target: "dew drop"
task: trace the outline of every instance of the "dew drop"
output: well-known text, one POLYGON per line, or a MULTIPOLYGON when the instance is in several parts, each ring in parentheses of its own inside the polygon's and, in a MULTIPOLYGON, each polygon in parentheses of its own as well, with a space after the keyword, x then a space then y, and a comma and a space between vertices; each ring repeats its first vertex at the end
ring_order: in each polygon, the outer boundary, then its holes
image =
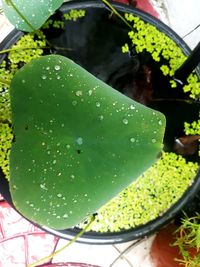
POLYGON ((54 69, 56 70, 60 70, 60 66, 59 65, 55 65, 54 69))
POLYGON ((96 107, 100 107, 101 106, 100 102, 96 102, 96 107))
POLYGON ((50 70, 50 67, 46 67, 46 70, 50 70))
POLYGON ((48 77, 46 75, 42 75, 41 79, 42 78, 44 80, 48 77))
POLYGON ((53 164, 56 164, 56 160, 53 160, 53 164))
POLYGON ((104 118, 103 114, 102 116, 101 114, 99 117, 100 120, 103 120, 104 118))
POLYGON ((57 197, 61 198, 63 196, 61 195, 63 194, 59 193, 58 192, 57 197))
POLYGON ((153 142, 151 143, 156 143, 156 139, 153 138, 151 141, 153 142))
POLYGON ((83 143, 83 138, 79 137, 76 139, 76 141, 78 145, 82 145, 83 143))
POLYGON ((59 76, 57 76, 57 78, 59 81, 61 77, 59 76))
POLYGON ((66 148, 69 149, 70 149, 70 145, 66 145, 66 148))
POLYGON ((161 125, 163 124, 161 120, 159 120, 158 124, 161 125))
POLYGON ((128 123, 128 119, 125 119, 124 117, 123 122, 123 123, 127 125, 128 123))
POLYGON ((91 90, 88 91, 89 96, 91 96, 93 91, 91 90))
POLYGON ((80 91, 76 91, 76 94, 75 92, 76 96, 82 96, 82 91, 78 90, 80 91))
POLYGON ((23 78, 22 83, 24 84, 26 82, 23 78))
POLYGON ((136 108, 132 105, 130 105, 130 109, 134 110, 136 108))
POLYGON ((133 138, 130 138, 130 141, 133 143, 136 141, 135 138, 131 137, 133 138))
POLYGON ((68 218, 68 214, 64 214, 63 217, 64 218, 68 218))
POLYGON ((75 106, 77 105, 77 101, 72 101, 72 105, 75 106))
POLYGON ((40 188, 44 190, 49 190, 46 188, 46 184, 44 183, 42 184, 40 184, 40 188))
POLYGON ((76 177, 73 175, 71 175, 71 178, 74 179, 76 177))

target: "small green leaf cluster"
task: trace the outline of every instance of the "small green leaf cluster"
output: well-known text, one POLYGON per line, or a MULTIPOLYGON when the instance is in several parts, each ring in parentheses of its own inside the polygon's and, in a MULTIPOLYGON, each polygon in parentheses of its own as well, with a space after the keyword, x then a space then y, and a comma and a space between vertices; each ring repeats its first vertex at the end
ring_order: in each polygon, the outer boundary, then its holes
POLYGON ((48 29, 52 27, 58 29, 64 29, 64 22, 62 21, 50 19, 42 26, 42 29, 48 29))
POLYGON ((8 123, 4 123, 0 122, 0 166, 7 179, 9 179, 9 156, 12 143, 13 137, 12 129, 8 123))
MULTIPOLYGON (((168 64, 161 65, 161 69, 164 75, 168 75, 173 76, 176 69, 183 63, 186 58, 181 49, 175 42, 163 33, 159 31, 156 27, 145 22, 138 17, 131 14, 125 14, 126 21, 133 22, 133 30, 129 32, 129 36, 135 48, 137 53, 141 53, 145 51, 149 52, 154 60, 158 62, 162 59, 166 60, 168 64)), ((126 52, 127 50, 127 44, 123 47, 123 51, 126 46, 126 52)))
MULTIPOLYGON (((160 216, 175 203, 180 198, 187 188, 192 182, 198 167, 198 163, 188 162, 181 156, 174 153, 170 153, 164 152, 161 158, 137 180, 104 206, 100 208, 96 217, 95 222, 91 225, 90 230, 100 232, 117 232, 126 229, 130 229, 148 222, 160 216)), ((83 227, 84 223, 79 226, 83 227)))
MULTIPOLYGON (((69 20, 76 21, 80 18, 84 17, 86 13, 86 11, 84 10, 80 10, 82 9, 78 10, 74 9, 75 10, 70 10, 70 12, 63 14, 64 19, 68 21, 69 20)), ((42 27, 42 29, 49 29, 51 27, 58 29, 63 29, 65 28, 64 21, 58 20, 57 20, 50 19, 46 21, 42 27)))
MULTIPOLYGON (((1 63, 0 68, 0 77, 9 83, 12 79, 17 70, 25 64, 31 61, 32 59, 40 57, 43 53, 43 49, 46 45, 45 37, 42 32, 39 31, 35 33, 30 33, 25 35, 21 37, 19 41, 14 45, 11 48, 8 52, 8 56, 6 62, 5 60, 1 63)), ((0 83, 0 166, 8 179, 9 177, 9 156, 11 145, 13 138, 11 123, 12 123, 11 116, 9 86, 0 83)))
MULTIPOLYGON (((197 121, 193 121, 192 123, 185 122, 184 125, 184 132, 185 130, 186 135, 193 135, 193 136, 195 135, 200 136, 200 123, 200 119, 198 120, 197 121)), ((198 153, 200 157, 200 144, 199 146, 199 150, 198 153)), ((199 119, 200 117, 200 115, 199 113, 199 119)))
POLYGON ((200 248, 200 214, 196 215, 196 216, 189 218, 186 216, 182 219, 182 223, 178 230, 174 233, 176 237, 176 240, 173 246, 178 246, 180 252, 183 258, 184 259, 177 259, 177 261, 184 265, 188 267, 197 267, 200 262, 200 252, 199 254, 200 248), (192 252, 192 254, 190 250, 194 250, 192 252))
POLYGON ((86 11, 81 9, 79 10, 73 9, 75 10, 70 10, 69 12, 64 14, 64 18, 67 20, 70 20, 77 21, 77 19, 84 17, 86 13, 86 11))
MULTIPOLYGON (((191 123, 187 123, 187 122, 184 123, 185 129, 186 136, 187 135, 200 135, 200 119, 191 123)), ((199 116, 200 118, 200 115, 199 116)))
POLYGON ((15 69, 18 68, 18 64, 25 64, 29 62, 35 58, 37 58, 43 54, 43 50, 46 46, 46 39, 44 35, 41 31, 37 31, 36 35, 35 33, 25 34, 16 44, 12 46, 12 50, 9 53, 8 58, 11 63, 11 68, 15 67, 15 69))
POLYGON ((191 74, 190 75, 187 80, 188 84, 187 84, 183 87, 183 91, 186 93, 190 92, 189 93, 191 98, 199 101, 200 99, 200 85, 199 78, 193 73, 191 74))
MULTIPOLYGON (((168 63, 166 63, 161 65, 160 68, 163 74, 163 75, 172 77, 181 64, 186 60, 187 56, 183 54, 183 52, 179 46, 171 39, 163 33, 159 31, 156 27, 153 26, 148 23, 146 23, 138 17, 131 14, 125 14, 126 21, 133 22, 133 30, 129 32, 129 36, 131 40, 132 44, 135 48, 137 53, 141 53, 144 51, 149 52, 154 60, 158 62, 162 59, 168 63)), ((188 78, 187 82, 189 83, 183 87, 183 91, 187 93, 189 92, 192 99, 200 100, 200 83, 198 78, 196 74, 192 73, 188 78)), ((125 53, 129 51, 128 43, 122 47, 122 52, 125 53)), ((177 85, 175 81, 171 79, 170 83, 172 88, 175 88, 177 85)))

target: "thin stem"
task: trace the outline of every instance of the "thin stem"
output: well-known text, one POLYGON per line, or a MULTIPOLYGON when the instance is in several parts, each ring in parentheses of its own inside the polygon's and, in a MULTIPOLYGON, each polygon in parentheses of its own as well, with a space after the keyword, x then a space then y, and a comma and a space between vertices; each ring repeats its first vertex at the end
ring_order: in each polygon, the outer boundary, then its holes
POLYGON ((21 12, 13 2, 12 0, 8 0, 6 1, 8 5, 10 4, 16 12, 22 19, 23 20, 24 20, 26 24, 30 27, 32 31, 35 31, 36 30, 32 25, 27 19, 21 12))
POLYGON ((130 29, 134 29, 132 27, 122 15, 121 17, 121 14, 112 6, 113 5, 108 2, 110 1, 105 0, 101 0, 104 4, 110 8, 113 12, 115 14, 127 25, 130 29))
POLYGON ((34 267, 40 264, 42 264, 47 261, 52 259, 55 256, 64 250, 68 247, 75 242, 76 242, 76 240, 84 234, 93 222, 95 219, 95 215, 93 215, 90 222, 86 225, 86 227, 77 234, 69 243, 56 251, 50 255, 41 259, 34 263, 27 266, 28 267, 34 267))
POLYGON ((7 49, 0 51, 0 54, 3 54, 15 51, 21 50, 36 49, 46 49, 50 48, 45 46, 44 47, 42 46, 40 47, 27 47, 13 48, 7 49))

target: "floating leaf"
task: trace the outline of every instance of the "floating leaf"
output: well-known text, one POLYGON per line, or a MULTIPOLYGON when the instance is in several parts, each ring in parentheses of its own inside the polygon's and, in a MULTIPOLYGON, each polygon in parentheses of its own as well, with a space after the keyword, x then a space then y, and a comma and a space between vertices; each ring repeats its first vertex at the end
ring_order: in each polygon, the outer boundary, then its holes
POLYGON ((15 140, 12 146, 10 158, 10 189, 13 201, 16 207, 23 215, 37 223, 57 229, 63 229, 77 224, 87 215, 94 212, 128 185, 155 162, 162 148, 162 142, 165 125, 165 119, 163 114, 146 107, 130 99, 99 80, 69 59, 56 55, 42 57, 34 60, 18 71, 11 83, 11 101, 15 140))
POLYGON ((39 29, 44 23, 55 11, 55 10, 59 8, 63 2, 63 0, 31 0, 27 1, 21 0, 3 0, 3 9, 5 13, 5 14, 11 23, 18 29, 24 31, 30 32, 36 29, 39 29))

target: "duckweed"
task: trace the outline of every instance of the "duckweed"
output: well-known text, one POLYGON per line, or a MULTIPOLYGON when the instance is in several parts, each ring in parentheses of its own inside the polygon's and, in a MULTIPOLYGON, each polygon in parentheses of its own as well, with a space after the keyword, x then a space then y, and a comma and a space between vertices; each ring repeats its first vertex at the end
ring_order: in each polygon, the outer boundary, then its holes
MULTIPOLYGON (((187 188, 191 185, 196 172, 198 168, 198 163, 188 162, 181 156, 174 153, 170 153, 164 152, 161 158, 136 181, 105 205, 101 207, 96 216, 95 221, 88 230, 99 232, 116 232, 133 228, 146 223, 160 216, 172 206, 183 194, 187 188)), ((85 223, 83 222, 78 226, 82 228, 85 223)))
POLYGON ((9 179, 9 156, 12 143, 13 137, 12 129, 8 123, 4 123, 0 122, 0 166, 7 179, 9 179))
MULTIPOLYGON (((182 49, 171 39, 163 33, 159 31, 156 27, 145 22, 138 17, 131 14, 125 14, 126 21, 133 22, 132 26, 133 30, 128 33, 131 42, 135 49, 137 53, 141 53, 145 51, 150 53, 153 59, 158 62, 162 60, 167 63, 162 64, 160 68, 163 74, 163 75, 172 77, 181 64, 186 60, 187 56, 183 54, 182 49)), ((189 92, 189 96, 193 99, 200 100, 200 83, 196 73, 191 73, 187 80, 188 84, 183 87, 183 91, 187 93, 189 92)), ((123 53, 129 52, 129 47, 127 43, 121 48, 123 53)), ((172 88, 175 88, 177 85, 175 81, 171 79, 170 83, 172 88)))
POLYGON ((64 18, 67 20, 70 20, 77 21, 77 19, 84 17, 86 13, 86 11, 81 9, 80 10, 76 10, 74 9, 75 10, 70 10, 68 13, 64 14, 64 18))

